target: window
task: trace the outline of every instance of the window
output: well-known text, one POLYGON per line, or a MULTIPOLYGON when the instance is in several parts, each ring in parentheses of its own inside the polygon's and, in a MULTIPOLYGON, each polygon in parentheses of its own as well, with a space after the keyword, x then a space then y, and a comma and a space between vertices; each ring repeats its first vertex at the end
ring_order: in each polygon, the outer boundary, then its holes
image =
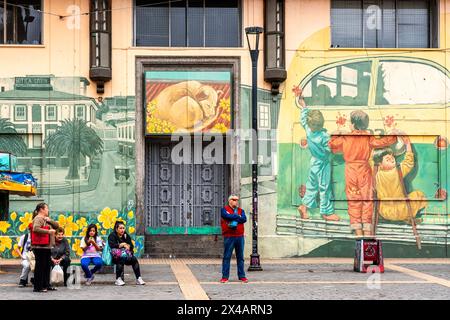
POLYGON ((259 129, 270 129, 270 105, 268 104, 259 104, 258 107, 259 110, 258 115, 259 115, 258 124, 259 129))
POLYGON ((308 106, 368 106, 368 98, 371 79, 371 62, 364 61, 346 64, 333 67, 325 70, 313 76, 304 88, 304 93, 305 101, 308 106))
POLYGON ((27 130, 24 128, 16 128, 16 131, 22 139, 27 146, 28 146, 28 139, 27 130))
POLYGON ((149 0, 135 0, 135 46, 142 46, 194 47, 239 47, 241 44, 241 17, 240 0, 181 0, 171 1, 149 0))
POLYGON ((331 0, 331 47, 360 48, 425 48, 438 46, 438 18, 436 0, 331 0))
POLYGON ((14 117, 15 121, 26 121, 27 119, 27 106, 25 105, 15 105, 14 110, 14 117))
POLYGON ((47 105, 46 108, 46 121, 56 121, 57 119, 56 109, 56 105, 47 105))
POLYGON ((34 45, 41 44, 42 22, 42 15, 40 11, 42 8, 41 0, 0 0, 0 44, 30 44, 34 45))
POLYGON ((430 65, 420 63, 404 61, 381 61, 378 73, 376 103, 378 105, 403 105, 426 104, 444 104, 450 101, 450 79, 445 73, 430 65))
POLYGON ((50 136, 56 132, 56 129, 47 129, 46 132, 46 137, 49 137, 50 136))
POLYGON ((33 148, 37 148, 38 149, 42 148, 42 134, 33 134, 33 148))
POLYGON ((76 105, 75 108, 75 117, 76 119, 80 119, 85 120, 85 105, 76 105))

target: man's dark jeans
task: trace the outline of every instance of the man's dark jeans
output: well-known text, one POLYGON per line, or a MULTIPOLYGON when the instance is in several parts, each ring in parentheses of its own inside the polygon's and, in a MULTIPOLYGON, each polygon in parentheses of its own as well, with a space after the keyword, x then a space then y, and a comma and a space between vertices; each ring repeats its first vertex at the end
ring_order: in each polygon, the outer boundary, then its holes
POLYGON ((238 278, 245 278, 244 263, 244 242, 245 244, 244 236, 239 237, 224 237, 224 251, 222 269, 222 277, 228 279, 230 271, 230 262, 233 250, 235 250, 237 264, 238 278))

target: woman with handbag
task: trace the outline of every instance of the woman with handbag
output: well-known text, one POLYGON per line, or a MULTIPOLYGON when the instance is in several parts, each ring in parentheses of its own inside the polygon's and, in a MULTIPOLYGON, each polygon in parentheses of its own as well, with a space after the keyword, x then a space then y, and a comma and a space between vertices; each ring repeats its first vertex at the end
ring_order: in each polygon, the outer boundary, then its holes
POLYGON ((34 287, 34 292, 47 292, 47 290, 56 290, 56 288, 51 287, 50 282, 51 260, 51 250, 54 246, 55 242, 55 234, 56 230, 59 226, 57 222, 53 221, 49 218, 49 211, 47 203, 41 203, 37 205, 33 215, 34 216, 32 224, 31 243, 35 258, 34 287))
POLYGON ((111 248, 112 261, 116 266, 116 280, 115 284, 119 286, 125 285, 124 278, 124 265, 131 265, 135 274, 136 278, 136 284, 141 285, 145 285, 145 283, 141 277, 140 269, 138 260, 134 255, 134 248, 131 237, 125 232, 125 227, 124 223, 120 221, 116 221, 114 227, 114 231, 109 235, 108 240, 109 247, 111 248))

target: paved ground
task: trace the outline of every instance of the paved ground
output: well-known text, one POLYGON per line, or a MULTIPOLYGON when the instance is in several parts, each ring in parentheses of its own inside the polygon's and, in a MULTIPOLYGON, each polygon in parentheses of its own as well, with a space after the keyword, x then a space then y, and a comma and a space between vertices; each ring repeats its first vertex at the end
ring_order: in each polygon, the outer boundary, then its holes
POLYGON ((113 286, 114 274, 98 274, 92 286, 85 286, 83 280, 79 289, 72 289, 61 287, 56 292, 40 293, 33 293, 31 288, 17 288, 19 269, 18 260, 0 260, 0 299, 24 299, 28 300, 43 299, 68 299, 73 300, 110 299, 119 296, 137 300, 225 300, 232 296, 245 300, 295 300, 304 299, 321 300, 338 299, 348 300, 395 299, 406 300, 417 299, 421 300, 450 299, 450 259, 411 260, 407 259, 387 259, 385 263, 386 270, 385 274, 363 274, 352 272, 352 259, 333 259, 301 258, 297 259, 262 260, 263 272, 247 273, 250 283, 244 284, 237 281, 235 263, 232 264, 230 282, 226 284, 220 284, 221 259, 157 259, 141 260, 141 267, 146 286, 135 286, 131 267, 126 267, 126 287, 113 286))

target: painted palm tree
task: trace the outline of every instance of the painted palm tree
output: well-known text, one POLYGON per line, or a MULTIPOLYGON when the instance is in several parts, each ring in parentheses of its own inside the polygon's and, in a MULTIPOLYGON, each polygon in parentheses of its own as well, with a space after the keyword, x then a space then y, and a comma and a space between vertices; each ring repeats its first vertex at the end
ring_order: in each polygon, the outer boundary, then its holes
POLYGON ((61 156, 67 156, 69 159, 69 171, 66 179, 78 179, 81 156, 90 158, 103 153, 103 142, 92 127, 87 126, 87 122, 81 119, 76 119, 74 120, 64 120, 54 133, 45 138, 44 144, 47 151, 50 155, 61 156))
POLYGON ((27 151, 27 147, 24 141, 17 132, 13 125, 8 119, 0 118, 0 151, 8 152, 17 155, 25 155, 27 151))

